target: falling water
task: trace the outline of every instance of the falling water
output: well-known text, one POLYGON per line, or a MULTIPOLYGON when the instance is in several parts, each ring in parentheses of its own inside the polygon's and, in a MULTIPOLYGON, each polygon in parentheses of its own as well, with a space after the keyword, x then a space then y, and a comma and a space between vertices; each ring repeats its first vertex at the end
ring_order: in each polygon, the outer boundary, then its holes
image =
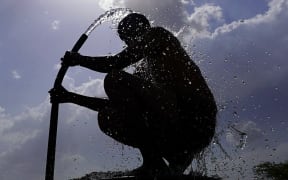
POLYGON ((246 146, 247 142, 248 135, 245 133, 239 130, 232 126, 231 125, 231 129, 232 129, 239 134, 240 138, 239 139, 239 143, 238 147, 243 150, 246 146))
POLYGON ((124 17, 129 14, 133 12, 131 9, 127 8, 115 8, 117 9, 112 9, 99 16, 88 28, 85 32, 85 33, 88 37, 90 33, 98 26, 104 22, 109 21, 115 21, 113 22, 119 21, 124 17))
MULTIPOLYGON (((233 159, 230 155, 231 152, 228 153, 228 149, 224 148, 221 141, 220 142, 221 136, 226 135, 225 131, 221 131, 216 134, 215 135, 211 144, 211 145, 206 148, 201 152, 195 156, 195 158, 192 163, 188 170, 189 174, 199 173, 205 175, 209 175, 207 174, 214 175, 220 173, 222 171, 223 173, 223 167, 227 165, 228 163, 226 162, 231 162, 234 160, 233 159), (208 168, 209 164, 209 162, 213 164, 213 168, 208 168), (218 158, 223 158, 224 160, 222 163, 222 165, 218 158)), ((247 133, 241 131, 233 126, 229 126, 230 131, 233 135, 237 141, 237 145, 235 150, 234 148, 234 152, 238 151, 239 149, 244 150, 244 149, 247 145, 247 140, 248 136, 247 133)), ((238 163, 234 168, 238 168, 239 173, 241 171, 242 173, 241 167, 238 167, 238 163)), ((221 175, 227 176, 228 174, 224 174, 221 175)))

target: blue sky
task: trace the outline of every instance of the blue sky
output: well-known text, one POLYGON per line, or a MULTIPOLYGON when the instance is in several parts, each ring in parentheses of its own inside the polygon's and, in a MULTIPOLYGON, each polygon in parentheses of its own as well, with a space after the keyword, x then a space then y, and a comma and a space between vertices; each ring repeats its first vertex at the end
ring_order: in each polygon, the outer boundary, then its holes
MULTIPOLYGON (((288 99, 287 90, 288 64, 286 59, 288 44, 288 2, 284 0, 204 0, 161 0, 157 1, 125 0, 120 1, 112 0, 53 0, 49 1, 35 0, 18 1, 14 0, 0 0, 0 35, 0 110, 0 179, 10 180, 19 179, 43 179, 45 166, 50 110, 49 100, 47 91, 52 87, 60 59, 67 50, 71 49, 74 43, 92 22, 105 11, 113 7, 128 7, 146 14, 153 23, 168 28, 176 34, 201 69, 215 95, 220 111, 218 117, 218 130, 221 143, 234 161, 225 158, 216 144, 209 147, 220 154, 216 162, 207 161, 208 169, 218 169, 217 173, 228 179, 243 178, 237 170, 244 172, 244 179, 251 179, 251 166, 266 160, 279 162, 287 159, 288 143, 287 130, 288 132, 287 111, 288 99), (238 148, 240 137, 229 126, 234 126, 248 135, 246 147, 242 150, 238 148), (227 160, 229 165, 224 164, 227 160)), ((137 150, 120 145, 101 133, 97 124, 97 113, 74 105, 61 105, 59 120, 59 131, 56 162, 56 179, 66 179, 83 175, 96 170, 111 170, 132 168, 142 163, 137 150)), ((63 83, 68 89, 83 94, 104 98, 103 81, 104 74, 96 73, 79 67, 70 69, 63 83)), ((111 24, 107 23, 95 29, 79 53, 87 55, 102 55, 119 52, 123 46, 111 24)), ((211 156, 208 150, 207 157, 211 156)))

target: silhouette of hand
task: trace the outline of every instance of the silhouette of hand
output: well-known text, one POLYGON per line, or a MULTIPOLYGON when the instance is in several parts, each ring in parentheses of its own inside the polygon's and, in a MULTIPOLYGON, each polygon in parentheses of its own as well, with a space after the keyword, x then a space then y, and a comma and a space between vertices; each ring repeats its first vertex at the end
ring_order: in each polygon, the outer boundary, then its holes
POLYGON ((52 88, 53 89, 49 90, 50 98, 50 102, 53 103, 65 103, 69 102, 69 92, 62 86, 58 86, 60 87, 52 88))
POLYGON ((66 52, 63 58, 61 58, 62 64, 62 65, 71 66, 75 66, 80 64, 80 60, 81 56, 80 54, 76 52, 66 51, 66 52))

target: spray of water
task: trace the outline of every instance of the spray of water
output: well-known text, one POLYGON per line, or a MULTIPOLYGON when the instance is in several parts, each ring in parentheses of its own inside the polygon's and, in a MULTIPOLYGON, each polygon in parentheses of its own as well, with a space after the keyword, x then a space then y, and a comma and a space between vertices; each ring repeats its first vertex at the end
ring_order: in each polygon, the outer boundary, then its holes
POLYGON ((246 146, 247 142, 248 135, 245 133, 239 130, 232 126, 230 128, 236 132, 240 137, 239 139, 239 143, 238 147, 243 150, 246 146))
POLYGON ((116 22, 121 20, 121 19, 129 14, 135 12, 128 8, 115 8, 117 9, 112 9, 99 16, 88 28, 85 32, 85 33, 88 37, 90 33, 98 26, 104 22, 111 21, 116 22))

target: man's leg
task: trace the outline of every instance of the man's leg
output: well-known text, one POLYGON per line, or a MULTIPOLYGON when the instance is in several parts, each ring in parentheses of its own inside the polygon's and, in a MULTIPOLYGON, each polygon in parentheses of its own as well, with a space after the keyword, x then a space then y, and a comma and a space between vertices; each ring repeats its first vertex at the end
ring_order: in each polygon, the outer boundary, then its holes
POLYGON ((60 86, 59 87, 51 89, 49 92, 51 96, 51 102, 64 103, 73 103, 82 106, 86 107, 92 110, 98 111, 110 104, 109 100, 105 99, 90 97, 85 96, 83 95, 77 94, 73 92, 68 92, 64 87, 60 86))
POLYGON ((71 92, 68 93, 70 93, 69 98, 70 98, 69 102, 82 106, 83 106, 95 111, 99 111, 104 108, 108 106, 110 104, 109 100, 105 99, 91 97, 85 96, 71 92))
POLYGON ((141 124, 141 121, 139 122, 140 117, 139 116, 140 113, 130 112, 129 109, 125 109, 125 107, 115 106, 111 105, 99 111, 98 116, 98 123, 101 130, 103 132, 107 135, 120 142, 127 145, 138 148, 139 146, 143 141, 143 140, 145 138, 144 134, 146 130, 147 131, 143 124, 141 124))
POLYGON ((194 155, 194 153, 189 150, 188 151, 184 150, 181 152, 172 154, 169 156, 167 156, 165 157, 169 163, 169 167, 172 173, 175 174, 183 174, 184 172, 187 168, 192 162, 194 155))
POLYGON ((142 167, 136 170, 135 173, 148 173, 153 174, 168 173, 168 168, 163 159, 158 147, 166 133, 162 130, 166 128, 169 121, 167 118, 172 111, 169 111, 165 103, 170 101, 168 98, 164 100, 163 99, 165 92, 160 89, 155 87, 150 83, 136 77, 123 71, 114 71, 105 77, 104 86, 107 95, 114 109, 108 109, 99 113, 99 120, 99 124, 103 131, 107 131, 106 134, 114 136, 113 138, 128 145, 139 148, 143 158, 143 163, 142 167), (117 124, 115 128, 111 133, 112 124, 117 124), (159 120, 164 113, 165 117, 161 121, 159 120))
POLYGON ((159 87, 157 87, 153 84, 123 71, 113 71, 107 75, 104 82, 104 87, 110 101, 117 104, 124 105, 132 109, 136 107, 142 111, 145 118, 148 119, 146 123, 150 123, 152 127, 165 129, 164 127, 171 123, 176 122, 178 117, 177 104, 177 99, 175 95, 167 90, 159 87))

